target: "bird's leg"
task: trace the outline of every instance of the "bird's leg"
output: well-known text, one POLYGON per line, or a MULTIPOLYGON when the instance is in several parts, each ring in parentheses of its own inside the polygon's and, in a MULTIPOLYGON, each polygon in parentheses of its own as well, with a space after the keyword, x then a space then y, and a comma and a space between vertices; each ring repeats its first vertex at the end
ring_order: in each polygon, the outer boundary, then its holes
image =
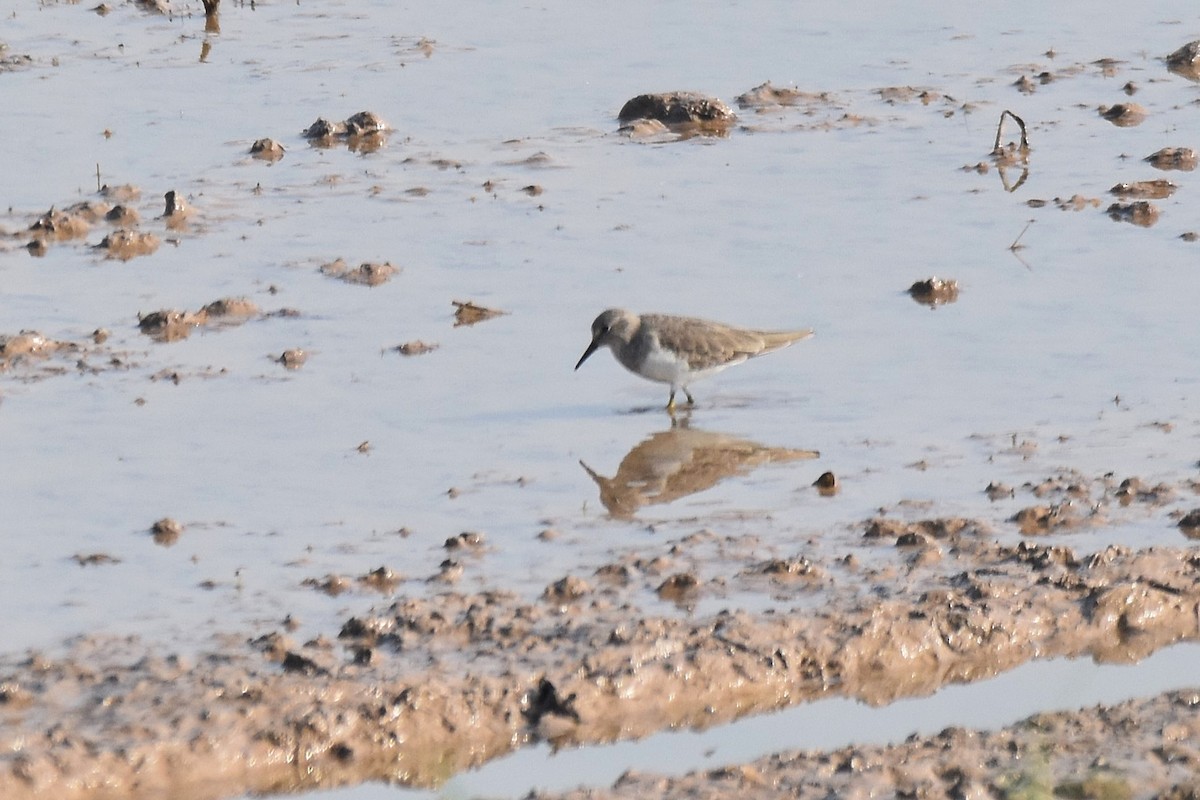
POLYGON ((690 393, 686 387, 683 387, 683 390, 687 398, 688 405, 691 406, 695 404, 694 398, 690 393))
POLYGON ((669 412, 673 412, 675 408, 675 399, 676 391, 673 387, 670 392, 669 399, 666 409, 669 412))

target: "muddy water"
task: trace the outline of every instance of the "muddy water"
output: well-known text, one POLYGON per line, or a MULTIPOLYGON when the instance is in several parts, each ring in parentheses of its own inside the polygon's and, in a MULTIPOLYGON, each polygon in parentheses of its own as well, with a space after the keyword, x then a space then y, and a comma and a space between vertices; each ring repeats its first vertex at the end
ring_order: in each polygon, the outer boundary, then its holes
MULTIPOLYGON (((1198 85, 1168 73, 1160 58, 1198 35, 1189 5, 1163 6, 1141 20, 1082 4, 1046 20, 1040 9, 824 11, 689 5, 592 9, 399 8, 390 3, 228 4, 207 31, 199 2, 162 16, 122 3, 103 16, 79 5, 18 2, 0 28, 1 55, 29 56, 0 73, 5 164, 0 336, 34 329, 63 348, 6 362, 0 376, 1 598, 7 661, 85 633, 130 636, 190 653, 273 630, 290 614, 295 637, 334 635, 346 617, 409 596, 500 587, 531 599, 567 573, 585 575, 637 548, 703 531, 755 540, 763 552, 887 568, 897 554, 861 538, 867 518, 971 517, 989 523, 992 538, 1009 545, 1027 536, 1089 554, 1110 545, 1187 547, 1176 519, 1195 504, 1197 246, 1179 236, 1200 229, 1186 171, 1159 172, 1140 160, 1165 146, 1188 146, 1198 85), (573 375, 595 313, 611 305, 705 316, 757 327, 816 327, 816 338, 693 387, 700 406, 674 422, 659 410, 666 391, 627 374, 602 353, 573 375), (766 79, 826 97, 742 116, 727 137, 639 141, 616 134, 616 110, 639 92, 691 88, 732 100, 766 79), (163 240, 152 253, 121 260, 94 248, 116 227, 101 220, 32 258, 26 231, 46 210, 95 199, 99 183, 137 186, 138 228, 163 240), (248 297, 262 312, 248 319, 192 325, 186 338, 159 342, 138 330, 139 315, 172 309, 188 315, 223 297, 248 297), (1114 184, 1164 177, 1180 185, 1149 228, 1108 216, 1114 184), (368 108, 393 128, 370 146, 338 140, 314 146, 300 134, 320 116, 339 121, 368 108), (998 169, 989 154, 1003 108, 1029 123, 1029 159, 998 169), (907 287, 933 274, 959 282, 957 301, 930 309, 909 299, 907 287), (375 287, 337 280, 321 270, 338 259, 399 269, 375 287), (1131 101, 1148 112, 1140 126, 1114 126, 1099 109, 1131 101), (507 312, 474 325, 455 325, 453 300, 507 312), (275 163, 250 157, 251 143, 269 136, 286 148, 275 163), (1041 506, 1068 523, 1021 526, 1013 516, 1041 506), (483 534, 482 547, 451 553, 444 542, 466 530, 483 534), (156 541, 149 528, 166 516, 184 526, 174 542, 156 541), (163 219, 165 192, 187 198, 186 219, 163 219), (842 489, 824 498, 810 484, 829 469, 842 489), (419 340, 438 347, 409 357, 392 348, 419 340), (383 566, 399 579, 372 584, 357 579, 383 566), (308 355, 298 370, 276 360, 297 347, 308 355), (1121 480, 1137 477, 1146 490, 1121 493, 1121 480), (819 458, 770 457, 819 450, 819 458)), ((726 588, 693 597, 689 613, 821 606, 821 595, 726 588)), ((651 593, 641 601, 655 614, 687 613, 651 593)))

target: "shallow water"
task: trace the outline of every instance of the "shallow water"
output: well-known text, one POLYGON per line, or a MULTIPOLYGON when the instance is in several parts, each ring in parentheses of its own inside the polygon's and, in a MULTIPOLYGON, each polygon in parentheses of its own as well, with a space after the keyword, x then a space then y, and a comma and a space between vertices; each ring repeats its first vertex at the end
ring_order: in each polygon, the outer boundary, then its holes
POLYGON ((876 708, 844 697, 819 701, 772 714, 759 715, 707 731, 671 731, 639 741, 553 752, 547 744, 527 749, 451 779, 439 792, 424 792, 376 783, 350 788, 305 793, 307 800, 366 800, 474 797, 523 797, 532 791, 565 791, 581 785, 610 786, 628 769, 672 776, 747 762, 771 753, 794 749, 835 750, 845 746, 899 743, 911 735, 930 735, 950 725, 988 730, 1011 724, 1045 709, 1082 707, 1099 703, 1114 704, 1143 693, 1152 694, 1189 685, 1180 676, 1192 670, 1200 651, 1195 644, 1182 644, 1161 651, 1136 665, 1098 665, 1078 659, 1058 659, 1028 663, 996 678, 967 685, 949 687, 930 697, 903 700, 876 708))
MULTIPOLYGON (((84 631, 139 636, 178 648, 207 647, 214 633, 256 634, 291 613, 306 633, 327 633, 345 611, 387 601, 364 590, 330 598, 301 581, 387 566, 405 577, 398 594, 425 592, 450 535, 482 530, 489 550, 467 563, 462 587, 503 586, 533 595, 567 572, 582 574, 648 536, 755 533, 834 556, 861 548, 861 522, 882 508, 900 516, 982 516, 1004 540, 1021 536, 1008 518, 1034 497, 988 503, 982 490, 992 480, 1018 487, 1064 471, 1168 481, 1196 473, 1196 246, 1177 237, 1200 226, 1186 172, 1160 173, 1139 160, 1162 146, 1189 146, 1198 85, 1167 73, 1159 57, 1200 34, 1190 5, 1172 2, 1137 20, 1124 5, 1071 4, 1048 19, 1040 6, 803 9, 767 4, 640 4, 550 8, 364 2, 226 4, 218 33, 206 33, 197 2, 173 17, 20 0, 4 18, 0 41, 34 63, 0 76, 9 107, 0 124, 9 151, 0 228, 16 233, 47 209, 94 195, 96 183, 140 185, 142 226, 167 240, 152 257, 109 262, 80 243, 62 243, 31 259, 16 238, 0 249, 0 334, 26 329, 80 343, 102 326, 128 366, 77 371, 74 357, 50 361, 67 372, 36 380, 16 367, 0 377, 1 603, 6 654, 49 647, 84 631), (602 353, 573 375, 595 313, 612 305, 704 316, 756 327, 814 326, 816 338, 698 385, 689 428, 775 447, 820 450, 820 459, 761 466, 674 501, 611 519, 581 461, 606 476, 646 438, 670 430, 663 387, 636 379, 602 353), (616 135, 615 110, 637 93, 683 87, 732 98, 764 80, 834 95, 833 107, 748 113, 728 138, 645 144, 616 135), (137 314, 246 295, 266 311, 294 308, 300 315, 199 331, 183 342, 157 344, 136 331, 137 314), (298 134, 319 116, 339 119, 371 108, 396 128, 376 153, 310 147, 298 134), (1150 229, 1106 217, 1113 183, 1160 177, 1183 185, 1150 229), (1030 123, 1028 179, 1009 193, 1021 170, 962 171, 988 158, 999 112, 1008 107, 1030 123), (404 271, 376 289, 339 283, 317 271, 335 258, 390 262, 404 271), (958 302, 932 310, 910 301, 904 289, 931 274, 959 280, 958 302), (1111 126, 1095 108, 1125 101, 1128 80, 1151 117, 1135 129, 1111 126), (156 219, 168 189, 182 191, 196 211, 186 231, 170 232, 156 219), (470 299, 508 314, 470 327, 453 327, 451 300, 470 299), (907 85, 939 91, 933 102, 885 103, 875 89, 907 85), (289 149, 275 166, 248 158, 249 143, 269 135, 289 149), (146 530, 165 515, 187 526, 174 546, 156 546, 146 530), (1046 69, 1061 77, 1025 96, 1011 82, 1046 69), (820 497, 809 485, 825 469, 843 481, 836 498, 820 497), (291 346, 312 352, 294 373, 270 360, 291 346), (409 359, 387 349, 418 338, 441 346, 409 359), (1100 207, 1060 211, 1051 200, 1079 193, 1100 207), (80 568, 71 557, 100 551, 120 562, 80 568), (163 368, 180 372, 180 382, 150 379, 163 368), (1118 59, 1111 77, 1093 62, 1118 59)), ((1127 510, 1110 525, 1052 537, 1086 553, 1110 544, 1182 543, 1169 513, 1195 501, 1185 494, 1163 508, 1127 510)), ((727 597, 700 603, 700 613, 738 601, 727 597)))

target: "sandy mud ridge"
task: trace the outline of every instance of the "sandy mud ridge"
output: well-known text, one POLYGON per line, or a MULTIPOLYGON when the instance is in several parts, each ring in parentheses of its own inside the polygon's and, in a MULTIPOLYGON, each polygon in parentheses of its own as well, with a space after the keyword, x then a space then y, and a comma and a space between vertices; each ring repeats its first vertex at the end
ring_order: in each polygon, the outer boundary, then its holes
POLYGON ((836 694, 881 703, 988 676, 1035 658, 1090 655, 1097 660, 1131 662, 1169 643, 1198 638, 1200 556, 1188 548, 1108 548, 1087 557, 1058 546, 994 544, 980 522, 945 519, 864 527, 879 546, 902 556, 870 568, 854 559, 762 558, 760 544, 705 531, 623 556, 590 572, 552 580, 541 600, 527 601, 503 591, 404 598, 384 610, 347 617, 337 634, 293 642, 287 624, 212 656, 180 657, 156 648, 86 638, 65 658, 29 657, 0 673, 0 793, 5 797, 206 797, 383 780, 426 786, 527 743, 544 740, 563 746, 638 737, 672 726, 707 727, 755 713, 836 694), (705 616, 651 614, 642 602, 668 584, 685 585, 680 604, 729 588, 790 591, 801 605, 790 613, 721 612, 705 616), (941 553, 937 559, 910 557, 934 542, 941 553), (805 565, 803 569, 780 568, 787 560, 805 565))

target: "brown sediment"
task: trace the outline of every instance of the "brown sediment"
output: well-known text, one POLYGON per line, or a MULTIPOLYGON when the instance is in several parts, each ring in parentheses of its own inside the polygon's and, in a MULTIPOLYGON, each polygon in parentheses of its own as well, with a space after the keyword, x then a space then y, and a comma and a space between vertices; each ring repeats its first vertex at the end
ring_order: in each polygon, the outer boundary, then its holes
MULTIPOLYGON (((527 601, 507 592, 443 592, 431 598, 403 598, 384 611, 349 617, 335 641, 322 637, 297 646, 281 631, 191 662, 160 652, 121 652, 102 642, 85 640, 76 647, 95 649, 54 660, 35 656, 5 670, 0 686, 13 687, 17 707, 0 702, 0 795, 15 800, 51 795, 57 798, 214 798, 236 793, 295 790, 374 779, 434 786, 455 772, 539 739, 561 746, 635 738, 672 726, 707 726, 833 694, 877 704, 996 674, 1034 658, 1089 655, 1099 661, 1132 662, 1169 643, 1198 638, 1196 611, 1200 598, 1200 557, 1192 549, 1164 547, 1141 551, 1112 546, 1088 556, 1060 546, 996 544, 977 521, 947 518, 914 522, 874 521, 881 547, 893 547, 908 576, 907 589, 896 589, 895 566, 868 568, 851 559, 816 563, 800 555, 763 562, 756 546, 706 533, 647 549, 640 558, 600 566, 597 585, 572 575, 552 582, 539 600, 527 601), (820 590, 822 603, 799 614, 727 612, 701 616, 660 616, 641 606, 651 591, 679 603, 767 578, 793 586, 798 598, 820 590), (734 549, 697 563, 687 549, 723 544, 734 549), (921 560, 913 555, 932 547, 941 557, 921 560), (44 724, 48 719, 72 720, 68 729, 44 724)), ((348 580, 332 576, 312 583, 328 593, 350 588, 348 580)), ((373 589, 371 572, 358 583, 373 589)))
POLYGON ((1082 710, 1037 714, 993 733, 951 727, 931 736, 914 736, 902 743, 888 746, 851 746, 829 751, 786 751, 748 763, 696 771, 680 777, 628 771, 611 788, 531 793, 528 800, 598 800, 720 797, 825 800, 832 797, 897 797, 936 800, 958 798, 1060 798, 1190 800, 1200 796, 1200 782, 1195 772, 1200 753, 1195 743, 1200 736, 1200 690, 1183 690, 1145 699, 1082 710))

